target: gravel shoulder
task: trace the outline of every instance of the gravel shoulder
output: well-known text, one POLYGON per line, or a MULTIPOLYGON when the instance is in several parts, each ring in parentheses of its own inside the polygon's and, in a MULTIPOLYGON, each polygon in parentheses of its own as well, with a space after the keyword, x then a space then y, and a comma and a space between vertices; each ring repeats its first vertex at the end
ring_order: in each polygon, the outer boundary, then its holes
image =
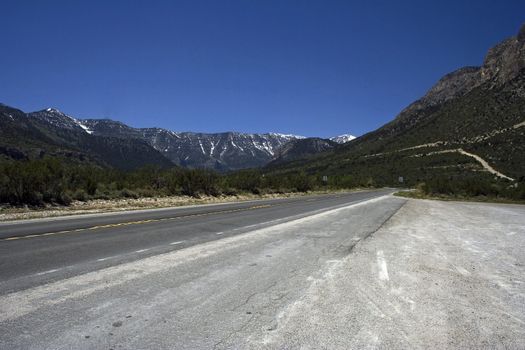
POLYGON ((411 200, 370 238, 359 243, 350 255, 326 268, 323 277, 313 282, 306 294, 283 311, 279 329, 264 340, 270 349, 287 342, 294 349, 308 343, 314 347, 335 349, 367 348, 404 349, 410 348, 469 349, 476 348, 499 349, 524 349, 525 338, 525 206, 411 200))

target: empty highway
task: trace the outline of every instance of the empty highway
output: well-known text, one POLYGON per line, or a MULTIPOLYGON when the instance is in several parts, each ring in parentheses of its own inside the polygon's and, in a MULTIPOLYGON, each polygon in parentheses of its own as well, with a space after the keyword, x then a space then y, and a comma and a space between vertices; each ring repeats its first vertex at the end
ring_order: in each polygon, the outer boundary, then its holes
POLYGON ((125 262, 163 253, 273 225, 313 214, 322 211, 384 195, 393 191, 387 190, 312 196, 209 205, 100 214, 0 223, 0 294, 6 293, 125 262))
POLYGON ((525 283, 525 206, 412 200, 391 196, 391 189, 354 193, 64 218, 1 224, 0 307, 0 349, 280 349, 394 349, 521 348, 525 341, 525 283))

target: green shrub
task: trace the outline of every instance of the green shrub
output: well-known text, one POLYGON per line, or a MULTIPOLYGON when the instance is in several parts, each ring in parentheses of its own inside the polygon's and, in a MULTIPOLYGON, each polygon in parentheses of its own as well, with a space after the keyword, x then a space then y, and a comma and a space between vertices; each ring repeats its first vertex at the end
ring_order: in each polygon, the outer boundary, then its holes
POLYGON ((132 198, 134 199, 139 198, 139 195, 135 192, 126 188, 123 189, 119 191, 119 197, 128 198, 132 198))
POLYGON ((77 189, 76 189, 72 196, 72 197, 74 200, 83 201, 87 201, 89 197, 87 193, 84 189, 79 188, 77 189))

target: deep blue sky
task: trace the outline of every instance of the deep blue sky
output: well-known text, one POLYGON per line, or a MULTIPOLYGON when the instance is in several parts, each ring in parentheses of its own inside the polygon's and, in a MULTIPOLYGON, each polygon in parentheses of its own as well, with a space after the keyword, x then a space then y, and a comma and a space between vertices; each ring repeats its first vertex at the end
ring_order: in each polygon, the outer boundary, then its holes
POLYGON ((488 47, 516 33, 525 18, 525 1, 398 1, 257 0, 167 1, 43 1, 1 0, 2 20, 0 62, 0 102, 30 111, 52 106, 76 117, 106 117, 119 120, 136 127, 157 126, 179 131, 213 132, 231 130, 247 132, 278 132, 327 137, 348 132, 358 136, 389 121, 404 107, 422 95, 444 74, 465 65, 480 65, 488 47))

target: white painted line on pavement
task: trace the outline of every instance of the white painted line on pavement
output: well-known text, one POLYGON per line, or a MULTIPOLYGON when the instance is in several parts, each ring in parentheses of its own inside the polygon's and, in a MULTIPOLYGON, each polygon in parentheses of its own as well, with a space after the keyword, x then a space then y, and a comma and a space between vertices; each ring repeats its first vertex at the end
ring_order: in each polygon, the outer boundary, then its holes
POLYGON ((385 260, 383 251, 380 249, 377 253, 377 259, 378 271, 379 279, 383 281, 387 281, 389 280, 389 276, 387 266, 386 260, 385 260))
POLYGON ((38 276, 51 273, 58 271, 60 269, 53 269, 49 270, 35 274, 38 276))
MULTIPOLYGON (((266 225, 273 223, 279 222, 288 219, 286 218, 280 218, 282 219, 277 219, 259 223, 246 226, 239 227, 231 230, 232 231, 236 231, 258 227, 266 225)), ((223 232, 219 233, 222 234, 223 232)), ((219 234, 218 232, 217 234, 219 234)))
POLYGON ((184 243, 186 241, 178 241, 170 243, 170 245, 176 245, 184 243))
POLYGON ((109 256, 111 257, 100 258, 96 260, 99 262, 100 262, 108 260, 114 257, 109 256))
POLYGON ((225 232, 217 232, 216 235, 221 235, 225 232))
POLYGON ((145 252, 151 249, 141 249, 134 252, 139 253, 145 252))

